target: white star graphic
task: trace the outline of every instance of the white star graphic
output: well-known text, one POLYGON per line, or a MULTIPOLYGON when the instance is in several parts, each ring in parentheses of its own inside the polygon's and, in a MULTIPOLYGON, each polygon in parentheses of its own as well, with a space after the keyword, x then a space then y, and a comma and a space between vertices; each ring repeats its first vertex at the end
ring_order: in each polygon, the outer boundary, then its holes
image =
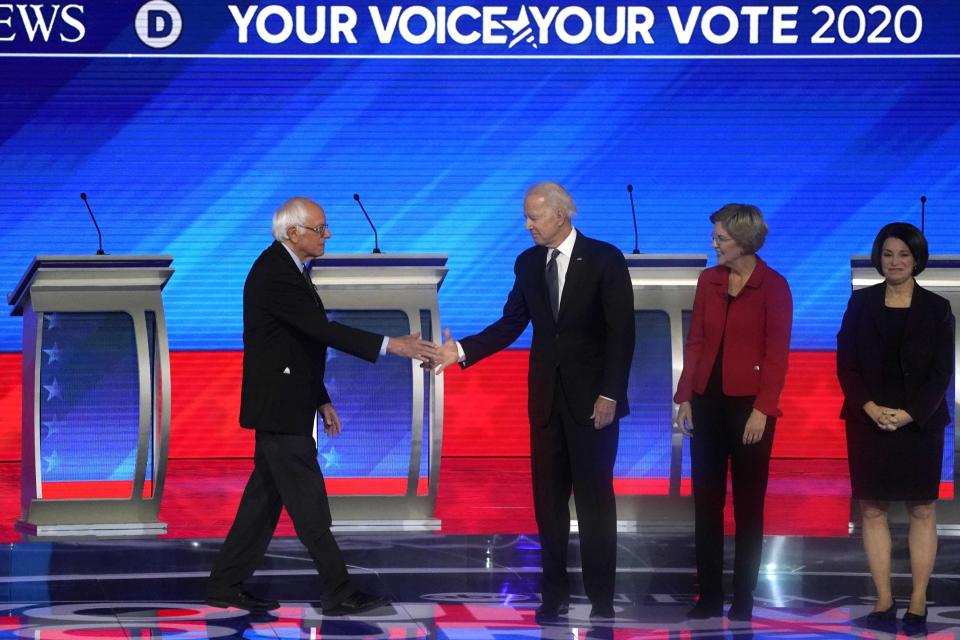
POLYGON ((47 399, 48 401, 54 398, 61 398, 61 392, 59 384, 57 380, 58 379, 54 379, 51 385, 42 385, 47 391, 49 395, 47 399))
POLYGON ((46 464, 45 473, 53 470, 59 466, 59 456, 56 450, 54 450, 51 455, 43 457, 43 459, 46 464))
POLYGON ((57 319, 57 315, 52 313, 44 313, 44 319, 47 323, 47 329, 55 329, 58 324, 57 319))
POLYGON ((60 351, 56 342, 51 349, 43 349, 42 351, 47 355, 49 359, 47 364, 50 364, 59 360, 60 351))
POLYGON ((46 436, 51 436, 55 434, 66 424, 55 417, 53 419, 42 421, 42 426, 46 428, 46 436))
POLYGON ((341 457, 335 450, 332 446, 329 451, 321 453, 321 457, 323 458, 325 468, 332 468, 338 465, 338 463, 341 457))

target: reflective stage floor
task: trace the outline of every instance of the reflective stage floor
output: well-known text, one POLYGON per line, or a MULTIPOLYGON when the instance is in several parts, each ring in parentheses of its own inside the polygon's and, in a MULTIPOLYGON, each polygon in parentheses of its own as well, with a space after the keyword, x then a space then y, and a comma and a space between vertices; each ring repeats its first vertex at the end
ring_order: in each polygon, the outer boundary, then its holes
MULTIPOLYGON (((730 622, 724 617, 690 623, 683 618, 694 594, 692 534, 685 532, 620 534, 615 621, 590 622, 588 601, 575 597, 568 617, 546 627, 535 623, 539 554, 536 538, 524 535, 442 535, 410 534, 337 536, 360 588, 389 595, 395 603, 361 618, 324 618, 319 610, 317 584, 311 561, 296 538, 277 538, 249 587, 253 594, 278 598, 283 606, 272 614, 253 616, 239 610, 210 608, 202 604, 203 583, 220 541, 211 539, 8 544, 0 548, 0 638, 73 639, 108 638, 420 638, 488 640, 519 638, 571 639, 816 638, 904 638, 903 629, 870 630, 862 619, 872 608, 872 588, 859 541, 856 537, 767 537, 753 623, 730 622)), ((943 538, 930 590, 928 632, 914 637, 960 638, 960 538, 943 538)), ((903 601, 910 592, 904 536, 896 536, 894 592, 903 601)), ((580 566, 575 536, 571 545, 571 566, 580 566)), ((575 593, 582 593, 578 572, 574 572, 575 593)))

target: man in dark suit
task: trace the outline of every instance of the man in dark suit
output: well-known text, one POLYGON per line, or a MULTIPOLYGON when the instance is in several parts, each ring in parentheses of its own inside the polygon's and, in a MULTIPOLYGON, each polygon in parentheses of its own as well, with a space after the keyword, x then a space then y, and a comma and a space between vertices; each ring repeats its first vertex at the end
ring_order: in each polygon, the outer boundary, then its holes
POLYGON ((332 518, 312 432, 319 411, 325 433, 332 437, 341 432, 341 422, 323 383, 327 347, 373 362, 386 352, 429 362, 436 355, 437 346, 414 335, 389 338, 330 321, 303 265, 324 253, 325 241, 331 236, 323 209, 310 199, 291 198, 274 213, 272 230, 276 241, 256 259, 246 279, 243 298, 244 350, 240 416, 241 427, 256 430, 254 465, 233 524, 216 559, 207 586, 206 601, 210 606, 243 608, 258 613, 278 608, 278 601, 258 598, 243 590, 243 582, 252 576, 270 541, 282 510, 285 506, 298 535, 312 557, 320 578, 321 604, 325 616, 357 614, 388 603, 388 599, 359 591, 352 586, 342 554, 331 532, 332 518))
POLYGON ((613 602, 616 565, 616 510, 612 471, 617 453, 619 419, 628 414, 627 385, 635 339, 632 284, 622 252, 609 244, 588 238, 574 229, 570 218, 577 210, 567 191, 557 183, 545 182, 529 188, 524 201, 525 224, 536 245, 520 254, 515 263, 515 282, 508 296, 501 318, 474 336, 455 342, 446 329, 437 372, 458 361, 465 368, 513 343, 532 320, 533 330, 528 379, 528 404, 534 505, 541 545, 542 579, 542 604, 537 611, 537 620, 552 621, 568 611, 570 590, 566 564, 570 523, 569 502, 572 487, 577 510, 585 591, 592 604, 591 617, 614 617, 613 602))

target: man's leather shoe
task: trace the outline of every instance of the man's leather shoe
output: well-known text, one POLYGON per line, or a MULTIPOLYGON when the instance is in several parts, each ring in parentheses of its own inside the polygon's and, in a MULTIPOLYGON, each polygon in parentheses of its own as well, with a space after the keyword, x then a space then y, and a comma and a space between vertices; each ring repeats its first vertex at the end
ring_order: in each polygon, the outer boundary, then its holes
POLYGON ((591 619, 611 619, 615 618, 615 613, 612 605, 600 605, 594 604, 591 609, 590 616, 591 619))
POLYGON ((390 599, 384 596, 376 595, 360 591, 357 591, 352 594, 337 604, 322 610, 324 616, 349 616, 358 615, 390 604, 390 599))
POLYGON ((717 602, 704 600, 700 600, 684 615, 688 619, 705 619, 722 616, 723 612, 722 600, 717 602))
POLYGON ((542 603, 536 610, 535 615, 535 619, 539 624, 546 623, 555 622, 559 620, 561 616, 565 616, 569 611, 569 603, 564 602, 558 603, 542 603))
POLYGON ((748 595, 734 596, 732 603, 727 615, 729 620, 740 621, 752 621, 752 614, 754 602, 752 594, 748 595))
POLYGON ((233 607, 247 610, 254 613, 262 613, 279 608, 280 604, 278 601, 271 599, 264 599, 258 598, 246 592, 241 591, 233 594, 221 595, 211 595, 206 597, 205 601, 207 605, 215 607, 226 608, 233 607))

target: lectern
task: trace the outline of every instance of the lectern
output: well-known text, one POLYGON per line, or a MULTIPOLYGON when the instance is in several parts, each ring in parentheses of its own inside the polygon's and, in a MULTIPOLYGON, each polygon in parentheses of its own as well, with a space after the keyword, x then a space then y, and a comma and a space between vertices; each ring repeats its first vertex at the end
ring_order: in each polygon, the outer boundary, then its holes
POLYGON ((170 422, 170 375, 168 345, 161 291, 173 273, 170 255, 102 256, 37 256, 7 299, 15 316, 23 315, 23 366, 21 516, 15 527, 26 535, 41 537, 100 536, 110 537, 159 535, 166 532, 166 524, 158 521, 166 464, 170 422))
MULTIPOLYGON (((443 379, 420 367, 420 362, 391 357, 382 358, 373 365, 329 349, 325 383, 345 429, 336 439, 318 438, 318 457, 328 487, 335 530, 437 530, 441 525, 434 512, 440 469, 443 404, 443 379)), ((312 261, 311 277, 332 320, 385 335, 420 333, 423 338, 440 343, 438 292, 447 272, 445 255, 366 254, 362 255, 328 255, 312 261)))
MULTIPOLYGON (((957 400, 956 390, 957 368, 960 364, 960 334, 955 335, 954 376, 947 393, 947 404, 952 422, 946 427, 940 497, 937 508, 937 527, 939 531, 960 536, 960 505, 955 484, 957 476, 960 445, 956 432, 957 400)), ((960 315, 960 256, 939 255, 929 257, 926 269, 915 278, 921 286, 946 298, 950 303, 955 317, 960 315)), ((882 278, 873 266, 869 256, 853 256, 850 261, 852 290, 856 290, 881 282, 882 278)), ((859 517, 856 504, 851 504, 851 530, 859 526, 859 517)), ((904 515, 898 510, 891 513, 891 522, 895 524, 907 523, 904 515)))

